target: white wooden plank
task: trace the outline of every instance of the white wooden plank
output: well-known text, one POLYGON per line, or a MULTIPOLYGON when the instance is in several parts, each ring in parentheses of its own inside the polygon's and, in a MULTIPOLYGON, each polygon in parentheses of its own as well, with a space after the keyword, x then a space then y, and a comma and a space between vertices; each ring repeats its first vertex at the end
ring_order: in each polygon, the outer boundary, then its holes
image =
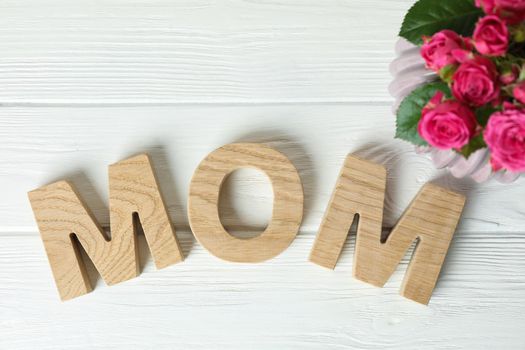
MULTIPOLYGON (((385 226, 392 227, 423 183, 434 179, 448 187, 467 194, 470 199, 462 221, 461 230, 472 232, 490 231, 514 232, 523 230, 525 186, 522 179, 511 185, 493 183, 478 185, 469 180, 457 180, 445 172, 434 170, 429 160, 415 153, 409 144, 393 139, 394 119, 387 106, 331 105, 321 106, 299 106, 291 105, 254 108, 241 106, 205 107, 196 106, 162 107, 75 108, 61 107, 36 108, 16 107, 0 109, 0 160, 0 189, 3 198, 0 204, 0 231, 37 231, 25 192, 59 179, 71 179, 103 225, 108 225, 107 196, 107 165, 139 152, 148 152, 152 155, 166 200, 176 226, 180 228, 187 227, 186 204, 189 183, 195 167, 211 151, 225 144, 238 141, 267 142, 287 154, 299 170, 304 183, 306 206, 303 230, 316 232, 344 159, 349 151, 386 165, 389 171, 385 226)), ((234 178, 224 205, 223 218, 226 225, 264 227, 271 213, 271 188, 264 178, 249 172, 234 178)))
POLYGON ((390 78, 388 66, 394 56, 394 43, 404 14, 413 0, 327 0, 323 1, 301 0, 214 1, 210 0, 132 0, 76 1, 2 0, 0 4, 1 21, 0 32, 0 103, 151 103, 306 102, 391 101, 387 88, 390 78))
MULTIPOLYGON (((525 320, 524 195, 523 179, 511 186, 492 183, 480 186, 433 169, 428 159, 415 155, 410 145, 393 140, 394 120, 390 110, 388 63, 393 59, 395 38, 403 16, 414 0, 226 0, 105 0, 89 1, 47 0, 0 0, 0 194, 0 349, 265 349, 272 348, 323 349, 523 349, 525 320), (64 304, 59 302, 25 192, 53 180, 68 178, 76 184, 101 223, 107 226, 107 165, 143 150, 151 152, 171 214, 188 257, 184 263, 156 272, 141 236, 141 254, 145 261, 144 272, 138 279, 108 289, 99 279, 95 293, 64 304), (374 288, 351 279, 353 240, 348 242, 336 271, 327 271, 305 261, 345 154, 352 151, 386 165, 390 170, 385 226, 391 226, 423 183, 432 179, 468 195, 470 200, 430 306, 422 307, 397 295, 407 260, 384 289, 374 288), (250 266, 224 263, 212 257, 187 234, 186 195, 192 172, 200 160, 215 147, 236 141, 266 141, 287 154, 301 171, 306 191, 306 218, 301 233, 288 251, 268 263, 250 266)), ((271 211, 271 189, 263 176, 250 170, 234 175, 224 195, 223 219, 228 227, 243 231, 263 230, 271 211)))
POLYGON ((143 274, 138 278, 117 286, 105 287, 101 281, 93 293, 66 303, 59 302, 40 239, 36 236, 17 233, 0 235, 0 322, 2 329, 0 348, 5 349, 173 349, 266 349, 270 348, 329 349, 522 349, 525 344, 525 305, 522 300, 525 293, 525 232, 513 234, 489 233, 460 233, 454 241, 432 301, 427 308, 398 296, 398 291, 407 263, 406 259, 385 288, 379 289, 351 279, 351 270, 354 241, 347 242, 342 258, 334 272, 306 262, 314 238, 313 234, 300 234, 289 249, 280 256, 264 264, 250 265, 225 263, 211 256, 188 234, 179 234, 188 257, 185 262, 156 272, 141 238, 142 255, 147 261, 143 274))

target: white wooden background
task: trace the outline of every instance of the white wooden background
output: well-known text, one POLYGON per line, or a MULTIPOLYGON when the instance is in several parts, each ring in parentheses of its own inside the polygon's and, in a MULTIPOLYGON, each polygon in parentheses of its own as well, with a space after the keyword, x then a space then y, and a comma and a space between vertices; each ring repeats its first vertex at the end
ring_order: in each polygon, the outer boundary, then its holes
MULTIPOLYGON (((479 185, 433 170, 429 161, 413 153, 411 146, 393 139, 394 120, 387 88, 390 79, 388 68, 401 19, 413 0, 0 0, 0 273, 0 349, 12 349, 480 349, 525 349, 525 179, 509 186, 495 183, 479 185), (64 303, 60 303, 25 192, 63 177, 76 184, 101 223, 107 226, 107 165, 144 150, 151 154, 178 233, 188 257, 185 262, 156 272, 145 244, 141 246, 144 273, 138 278, 109 289, 92 273, 97 286, 92 294, 64 303), (385 226, 390 228, 422 184, 431 180, 467 194, 470 200, 430 305, 425 307, 397 296, 406 261, 383 290, 351 279, 354 237, 350 239, 334 272, 307 263, 308 254, 342 162, 349 151, 386 165, 390 171, 385 226), (210 256, 188 232, 185 202, 191 173, 202 158, 216 147, 239 140, 268 142, 288 155, 300 170, 306 193, 306 216, 301 232, 290 248, 272 261, 258 265, 228 264, 210 256)), ((270 217, 272 192, 263 175, 249 171, 236 172, 223 194, 222 217, 229 228, 243 232, 261 231, 270 217)))

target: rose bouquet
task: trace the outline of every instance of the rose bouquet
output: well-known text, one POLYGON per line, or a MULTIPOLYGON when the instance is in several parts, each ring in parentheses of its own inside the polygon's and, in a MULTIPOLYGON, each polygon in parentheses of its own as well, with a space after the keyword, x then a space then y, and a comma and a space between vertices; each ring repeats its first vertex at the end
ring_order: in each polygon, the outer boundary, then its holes
MULTIPOLYGON (((417 47, 418 60, 424 60, 424 68, 428 73, 418 80, 417 87, 405 95, 397 110, 396 137, 408 141, 419 148, 453 155, 467 164, 474 154, 478 165, 484 162, 490 173, 508 173, 514 178, 525 171, 525 0, 420 0, 408 11, 399 35, 417 47)), ((410 71, 410 66, 396 69, 410 71)))

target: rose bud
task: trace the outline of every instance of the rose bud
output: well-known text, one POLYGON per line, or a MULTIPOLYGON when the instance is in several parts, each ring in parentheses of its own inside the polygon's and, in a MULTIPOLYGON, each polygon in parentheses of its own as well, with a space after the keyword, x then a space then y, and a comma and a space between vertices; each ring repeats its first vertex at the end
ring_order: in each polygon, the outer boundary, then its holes
POLYGON ((512 90, 515 99, 522 104, 525 104, 525 81, 514 86, 513 91, 512 90))
POLYGON ((503 19, 510 25, 514 25, 518 24, 525 19, 525 0, 476 0, 476 5, 484 10, 485 14, 494 14, 503 19))
POLYGON ((483 11, 487 14, 492 14, 494 13, 495 5, 496 0, 476 0, 476 6, 483 9, 483 11))
POLYGON ((498 74, 496 66, 493 62, 486 58, 478 56, 473 59, 463 62, 455 73, 452 80, 452 91, 454 96, 460 101, 466 104, 478 107, 482 106, 498 98, 500 92, 500 88, 498 84, 498 74))
POLYGON ((428 68, 438 73, 443 67, 459 63, 458 62, 451 52, 458 49, 472 49, 470 42, 464 40, 463 38, 453 31, 449 30, 444 30, 434 34, 431 38, 425 37, 424 39, 424 43, 421 49, 421 55, 425 61, 428 68))
POLYGON ((509 24, 514 25, 519 23, 525 20, 525 0, 495 0, 496 8, 496 14, 507 21, 509 24))
POLYGON ((491 56, 501 56, 505 55, 509 45, 509 32, 505 22, 498 17, 493 15, 487 16, 479 20, 476 26, 473 37, 475 46, 478 52, 484 55, 491 56))
POLYGON ((502 105, 503 109, 504 110, 508 110, 519 109, 519 107, 512 103, 507 101, 504 101, 502 105))
POLYGON ((499 79, 502 84, 505 85, 510 85, 514 83, 518 78, 520 73, 520 69, 518 66, 514 65, 510 65, 502 67, 502 72, 499 79))
POLYGON ((466 106, 457 101, 452 100, 439 102, 435 98, 441 99, 443 95, 438 93, 431 101, 429 105, 423 109, 421 118, 418 125, 418 134, 433 147, 444 150, 455 149, 459 150, 468 143, 475 134, 478 126, 474 113, 466 106))
POLYGON ((491 163, 494 170, 505 169, 514 172, 525 172, 525 112, 520 109, 509 109, 502 112, 497 112, 490 116, 488 123, 484 132, 484 138, 491 153, 491 163))

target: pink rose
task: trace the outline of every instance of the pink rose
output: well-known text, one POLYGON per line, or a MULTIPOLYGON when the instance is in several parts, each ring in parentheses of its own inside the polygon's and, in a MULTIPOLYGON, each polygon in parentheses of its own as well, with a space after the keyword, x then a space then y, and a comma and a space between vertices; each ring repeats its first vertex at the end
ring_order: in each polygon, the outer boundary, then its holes
POLYGON ((496 112, 490 117, 484 133, 484 138, 491 152, 491 162, 494 170, 506 169, 513 172, 525 172, 525 111, 518 109, 510 109, 502 112, 496 112))
POLYGON ((476 5, 484 10, 485 13, 490 14, 494 14, 507 21, 509 24, 514 25, 519 23, 525 19, 525 0, 476 0, 476 5))
POLYGON ((498 82, 498 74, 496 66, 493 62, 486 58, 479 56, 463 62, 453 76, 452 81, 452 91, 454 96, 461 102, 477 107, 481 106, 493 101, 499 97, 500 89, 498 82))
POLYGON ((525 0, 495 0, 495 6, 496 6, 495 10, 497 15, 506 20, 509 24, 514 25, 519 23, 525 19, 525 0))
POLYGON ((421 118, 418 125, 418 131, 421 137, 429 143, 433 147, 444 150, 453 149, 460 149, 464 146, 469 143, 470 139, 475 135, 477 127, 477 122, 474 113, 466 106, 454 100, 437 102, 443 98, 443 93, 437 93, 428 106, 423 109, 421 118))
POLYGON ((470 49, 471 44, 463 39, 463 38, 453 31, 449 30, 444 30, 435 34, 430 38, 424 38, 424 43, 421 50, 421 55, 425 61, 428 68, 436 72, 440 71, 445 66, 458 63, 456 59, 452 54, 453 50, 463 49, 465 48, 470 49))
POLYGON ((521 82, 514 87, 513 92, 514 98, 519 102, 523 104, 525 104, 525 82, 521 82))
POLYGON ((479 20, 476 26, 473 37, 475 47, 481 54, 489 56, 504 56, 507 50, 509 43, 509 32, 507 26, 503 20, 496 16, 490 15, 479 20))
POLYGON ((484 12, 488 14, 493 14, 495 9, 496 4, 496 0, 476 0, 476 6, 482 9, 483 9, 484 12))
POLYGON ((512 84, 517 80, 520 73, 520 70, 518 66, 514 65, 511 65, 513 66, 507 68, 503 68, 503 69, 500 76, 500 82, 504 85, 508 85, 512 84))

